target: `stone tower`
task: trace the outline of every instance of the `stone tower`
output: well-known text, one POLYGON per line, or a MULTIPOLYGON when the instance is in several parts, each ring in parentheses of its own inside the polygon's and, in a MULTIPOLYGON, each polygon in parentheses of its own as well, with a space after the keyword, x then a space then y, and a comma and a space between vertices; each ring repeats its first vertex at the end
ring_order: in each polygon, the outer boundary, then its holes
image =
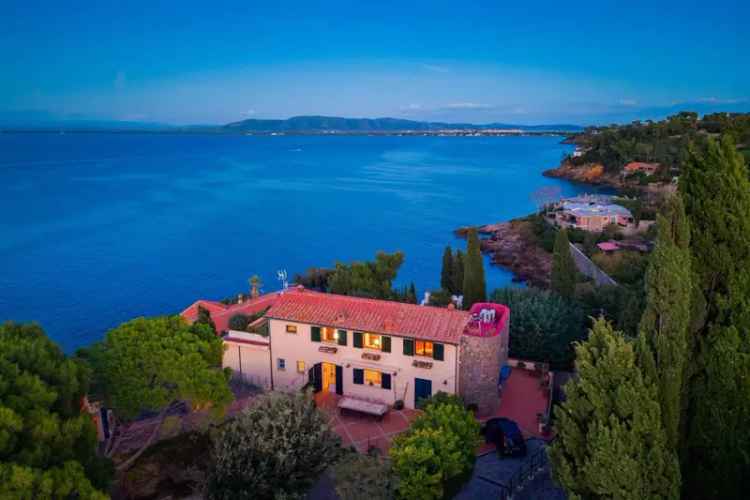
POLYGON ((459 393, 467 405, 476 405, 478 416, 493 415, 499 407, 500 397, 498 388, 500 369, 507 361, 508 353, 508 336, 510 316, 510 309, 503 305, 491 303, 475 303, 471 309, 472 319, 463 334, 460 343, 459 374, 459 393))

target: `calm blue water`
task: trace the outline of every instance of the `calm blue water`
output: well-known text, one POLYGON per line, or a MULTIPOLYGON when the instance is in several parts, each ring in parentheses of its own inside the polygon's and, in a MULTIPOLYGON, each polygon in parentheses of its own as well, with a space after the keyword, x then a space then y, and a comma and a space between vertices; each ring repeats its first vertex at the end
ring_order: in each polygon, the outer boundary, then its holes
MULTIPOLYGON (((197 298, 219 299, 247 290, 247 278, 256 272, 264 279, 266 291, 277 289, 276 270, 285 267, 291 276, 312 266, 330 266, 335 260, 371 259, 377 250, 404 250, 407 259, 398 278, 400 283, 416 282, 419 291, 438 285, 442 251, 447 244, 464 246, 451 232, 458 226, 501 221, 533 211, 530 193, 542 185, 559 184, 567 195, 583 189, 564 181, 543 178, 540 172, 556 164, 567 147, 553 137, 466 138, 444 137, 250 137, 183 135, 42 134, 0 135, 0 319, 36 320, 68 351, 99 339, 109 327, 136 316, 178 312, 197 298)), ((511 275, 505 270, 487 267, 489 289, 510 283, 511 275)))

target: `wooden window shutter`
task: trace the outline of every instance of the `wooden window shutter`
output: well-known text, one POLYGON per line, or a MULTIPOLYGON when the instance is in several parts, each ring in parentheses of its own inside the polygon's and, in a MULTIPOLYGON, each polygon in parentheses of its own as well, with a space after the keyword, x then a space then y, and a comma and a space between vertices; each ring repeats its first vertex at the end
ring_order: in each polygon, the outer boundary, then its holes
POLYGON ((362 369, 354 368, 353 371, 353 383, 355 384, 362 385, 364 382, 364 370, 362 369))
POLYGON ((382 373, 381 376, 381 388, 384 389, 391 389, 391 375, 387 373, 382 373))
POLYGON ((403 341, 403 354, 409 356, 413 356, 414 354, 414 340, 412 339, 408 339, 404 338, 403 341))
POLYGON ((346 346, 347 344, 347 331, 345 330, 338 330, 338 344, 342 346, 346 346))
POLYGON ((316 342, 320 342, 321 340, 321 328, 316 326, 312 326, 314 327, 311 327, 311 341, 316 342))
POLYGON ((381 341, 382 341, 381 348, 382 352, 386 352, 390 353, 391 351, 391 337, 387 336, 382 336, 381 341))
POLYGON ((362 348, 363 346, 363 333, 361 332, 355 332, 357 331, 353 332, 353 346, 356 348, 362 348))
POLYGON ((443 359, 444 361, 444 344, 437 343, 433 343, 433 359, 442 361, 443 359))

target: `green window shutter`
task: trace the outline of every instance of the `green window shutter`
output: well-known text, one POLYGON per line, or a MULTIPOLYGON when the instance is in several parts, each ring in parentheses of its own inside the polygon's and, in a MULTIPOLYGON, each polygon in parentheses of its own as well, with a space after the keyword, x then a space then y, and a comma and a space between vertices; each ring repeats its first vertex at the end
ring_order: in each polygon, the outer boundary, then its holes
POLYGON ((391 389, 391 375, 386 373, 382 373, 381 376, 381 388, 384 389, 391 389))
POLYGON ((391 351, 391 337, 387 336, 382 336, 382 351, 385 352, 390 353, 391 351))
POLYGON ((408 339, 404 338, 403 341, 403 354, 409 356, 413 356, 414 354, 414 340, 412 339, 408 339))
POLYGON ((342 346, 346 346, 347 344, 347 331, 345 330, 338 330, 338 344, 342 346))
POLYGON ((321 340, 321 328, 316 326, 312 326, 314 327, 311 327, 311 341, 316 342, 320 342, 321 340))
POLYGON ((355 332, 357 331, 353 332, 353 346, 356 348, 362 348, 363 346, 363 336, 362 332, 355 332))
POLYGON ((355 384, 362 385, 364 382, 364 370, 362 369, 354 368, 353 371, 353 383, 355 384))
POLYGON ((443 359, 444 361, 444 344, 437 343, 433 343, 433 359, 442 361, 443 359))

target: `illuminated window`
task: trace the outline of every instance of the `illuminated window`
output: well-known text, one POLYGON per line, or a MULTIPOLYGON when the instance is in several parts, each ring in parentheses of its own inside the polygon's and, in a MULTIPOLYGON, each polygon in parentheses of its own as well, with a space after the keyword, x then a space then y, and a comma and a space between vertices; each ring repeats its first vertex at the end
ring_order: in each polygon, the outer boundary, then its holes
POLYGON ((277 361, 277 366, 278 370, 283 371, 285 370, 285 359, 281 358, 278 358, 277 361))
POLYGON ((365 369, 364 372, 364 379, 366 384, 380 387, 382 379, 381 372, 365 369))
POLYGON ((323 327, 321 330, 321 341, 326 342, 336 343, 338 339, 338 334, 334 328, 327 327, 323 327))
POLYGON ((373 349, 382 350, 382 338, 380 335, 365 333, 364 336, 364 346, 368 348, 373 349))
POLYGON ((297 361, 297 372, 300 373, 304 373, 305 371, 305 362, 303 361, 297 361))
POLYGON ((416 340, 415 343, 415 354, 421 356, 433 357, 433 344, 432 342, 416 340))
POLYGON ((297 332, 297 326, 295 325, 286 324, 286 332, 288 333, 292 333, 296 334, 297 332))

